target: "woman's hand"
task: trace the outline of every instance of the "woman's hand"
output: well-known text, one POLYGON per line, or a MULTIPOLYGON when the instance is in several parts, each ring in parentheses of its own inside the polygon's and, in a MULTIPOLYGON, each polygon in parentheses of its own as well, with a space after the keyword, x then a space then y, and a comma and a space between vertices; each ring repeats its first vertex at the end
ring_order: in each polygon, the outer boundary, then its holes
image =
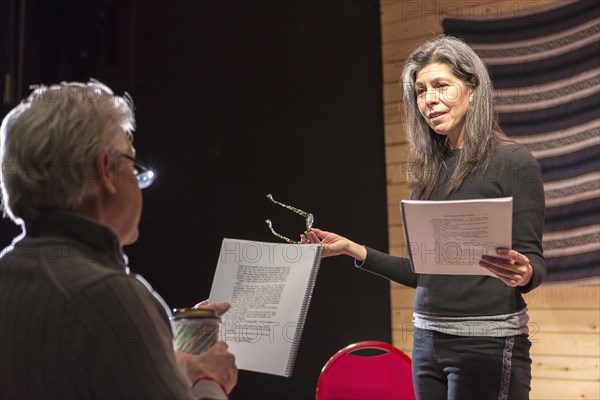
POLYGON ((324 248, 323 257, 335 256, 345 254, 355 258, 356 259, 361 262, 365 260, 366 256, 366 249, 362 246, 344 237, 334 233, 325 231, 315 228, 305 232, 300 236, 301 238, 300 243, 305 244, 314 243, 323 245, 324 248))
POLYGON ((511 287, 526 286, 530 281, 533 274, 533 269, 529 262, 528 258, 524 255, 514 250, 504 249, 497 249, 497 253, 499 257, 483 255, 479 263, 480 266, 486 268, 499 278, 506 284, 511 287))

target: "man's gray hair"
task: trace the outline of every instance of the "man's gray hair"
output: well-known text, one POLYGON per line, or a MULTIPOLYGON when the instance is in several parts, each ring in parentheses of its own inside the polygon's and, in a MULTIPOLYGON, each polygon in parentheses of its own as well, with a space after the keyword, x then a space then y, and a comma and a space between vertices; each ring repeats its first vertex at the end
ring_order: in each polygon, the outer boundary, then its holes
POLYGON ((44 211, 55 209, 69 210, 78 206, 87 198, 97 192, 95 158, 102 149, 115 150, 123 131, 132 141, 132 132, 135 128, 135 120, 131 98, 127 94, 122 97, 114 95, 111 89, 99 82, 93 80, 87 83, 67 82, 49 86, 37 86, 31 94, 5 117, 0 128, 0 184, 4 209, 10 218, 17 223, 35 219, 44 211))

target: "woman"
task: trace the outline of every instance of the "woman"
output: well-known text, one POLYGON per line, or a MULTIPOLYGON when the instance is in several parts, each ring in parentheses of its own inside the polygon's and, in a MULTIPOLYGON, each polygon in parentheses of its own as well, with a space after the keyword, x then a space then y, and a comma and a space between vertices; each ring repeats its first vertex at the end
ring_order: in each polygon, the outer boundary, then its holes
POLYGON ((529 397, 531 374, 529 350, 527 307, 521 295, 540 285, 546 273, 541 243, 544 215, 544 194, 540 170, 536 161, 525 149, 511 141, 499 129, 493 107, 491 80, 484 64, 472 49, 456 38, 440 37, 424 44, 409 56, 403 74, 405 123, 410 149, 409 183, 413 199, 430 200, 452 200, 513 197, 513 249, 497 249, 497 253, 506 259, 483 256, 479 264, 496 276, 425 275, 412 273, 409 259, 391 256, 361 245, 334 233, 312 228, 301 236, 301 243, 323 243, 325 256, 344 254, 354 257, 356 266, 415 289, 414 322, 413 372, 416 395, 420 399, 525 399, 529 397))

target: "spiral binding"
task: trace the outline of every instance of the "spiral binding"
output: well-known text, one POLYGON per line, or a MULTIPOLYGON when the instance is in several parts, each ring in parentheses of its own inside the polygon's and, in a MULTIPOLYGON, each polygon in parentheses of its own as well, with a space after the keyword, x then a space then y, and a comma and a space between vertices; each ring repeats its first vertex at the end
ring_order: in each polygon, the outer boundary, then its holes
POLYGON ((318 272, 322 260, 323 246, 319 244, 316 250, 316 258, 309 278, 306 292, 303 299, 297 328, 295 332, 290 354, 286 368, 286 377, 290 377, 292 374, 296 359, 308 310, 312 296, 318 272))

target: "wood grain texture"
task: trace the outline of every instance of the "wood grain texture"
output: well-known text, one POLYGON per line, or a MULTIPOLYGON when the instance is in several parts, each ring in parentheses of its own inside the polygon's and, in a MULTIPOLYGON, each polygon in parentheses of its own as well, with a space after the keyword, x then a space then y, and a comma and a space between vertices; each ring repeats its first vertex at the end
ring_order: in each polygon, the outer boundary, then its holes
MULTIPOLYGON (((442 32, 441 22, 443 15, 458 18, 469 16, 476 19, 512 18, 551 9, 570 0, 540 0, 526 1, 504 0, 462 0, 414 1, 380 0, 383 68, 384 112, 386 151, 389 251, 393 255, 406 256, 399 202, 410 197, 403 170, 407 158, 406 138, 402 125, 400 76, 405 58, 422 42, 442 32)), ((598 283, 592 284, 544 285, 524 296, 529 308, 532 345, 532 384, 531 399, 565 400, 570 399, 600 399, 600 287, 598 283)), ((412 308, 415 290, 392 283, 390 287, 391 295, 393 344, 410 355, 412 348, 412 308)))

